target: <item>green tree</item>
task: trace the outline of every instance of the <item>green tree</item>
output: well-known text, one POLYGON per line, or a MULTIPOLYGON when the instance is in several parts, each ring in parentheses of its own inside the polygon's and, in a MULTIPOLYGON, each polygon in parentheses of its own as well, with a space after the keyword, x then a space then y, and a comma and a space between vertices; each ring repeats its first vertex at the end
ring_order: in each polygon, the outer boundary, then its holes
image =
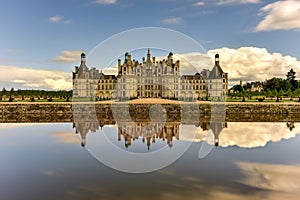
POLYGON ((285 93, 284 93, 283 89, 281 89, 278 94, 280 99, 281 98, 283 97, 285 93))
POLYGON ((265 91, 269 90, 273 91, 274 90, 280 90, 281 88, 281 80, 278 78, 274 77, 271 79, 267 80, 265 84, 264 85, 264 90, 267 90, 265 91))
POLYGON ((285 91, 289 91, 287 90, 292 89, 292 85, 291 82, 287 80, 282 80, 281 78, 280 84, 280 88, 284 90, 285 91))
POLYGON ((240 85, 237 85, 233 86, 234 91, 237 92, 242 92, 243 91, 243 87, 240 85))
POLYGON ((288 71, 286 77, 287 75, 287 80, 292 81, 290 80, 295 80, 296 76, 296 72, 291 68, 289 72, 288 71))
POLYGON ((278 93, 276 89, 272 91, 272 97, 277 97, 278 95, 278 93))
POLYGON ((289 72, 287 72, 287 80, 291 83, 293 91, 294 90, 298 88, 298 81, 296 79, 296 72, 291 68, 289 72))
POLYGON ((267 95, 268 97, 272 97, 272 93, 273 94, 271 90, 268 90, 267 95))
POLYGON ((292 97, 292 92, 290 88, 286 93, 287 97, 292 97))
POLYGON ((293 95, 296 97, 300 97, 300 88, 298 88, 294 91, 293 95))
POLYGON ((4 87, 2 90, 2 95, 7 95, 7 91, 4 87))

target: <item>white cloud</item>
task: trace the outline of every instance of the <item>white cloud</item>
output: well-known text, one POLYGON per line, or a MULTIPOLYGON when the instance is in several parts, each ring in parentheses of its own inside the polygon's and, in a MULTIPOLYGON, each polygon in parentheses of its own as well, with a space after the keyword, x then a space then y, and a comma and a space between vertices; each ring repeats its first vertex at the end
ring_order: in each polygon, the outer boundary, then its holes
POLYGON ((118 74, 118 70, 117 66, 114 66, 112 67, 101 69, 104 74, 111 75, 117 75, 118 74))
POLYGON ((194 74, 198 72, 200 73, 203 69, 212 69, 213 65, 212 58, 207 55, 208 54, 204 54, 197 52, 190 52, 192 53, 179 54, 175 54, 174 57, 174 61, 179 60, 180 60, 181 72, 182 75, 189 74, 194 74))
POLYGON ((286 73, 292 68, 296 71, 297 78, 300 74, 300 62, 297 58, 289 56, 285 56, 280 53, 270 53, 267 49, 263 48, 251 47, 241 47, 237 49, 224 48, 211 50, 207 52, 212 58, 216 53, 220 53, 220 64, 224 71, 228 73, 230 79, 249 81, 256 81, 254 80, 264 81, 273 77, 278 77, 285 78, 286 73))
POLYGON ((59 16, 55 15, 57 16, 53 16, 48 19, 50 22, 55 23, 59 22, 64 19, 62 18, 64 17, 59 16))
POLYGON ((17 49, 13 48, 8 48, 7 51, 9 53, 17 53, 19 51, 17 49))
POLYGON ((280 30, 299 29, 300 31, 300 1, 297 1, 288 0, 284 1, 279 1, 267 5, 262 8, 261 9, 260 15, 265 15, 264 19, 257 25, 254 31, 261 31, 280 30))
POLYGON ((160 21, 161 23, 171 25, 179 25, 183 23, 183 19, 179 17, 174 17, 172 18, 167 18, 160 21))
POLYGON ((92 3, 99 4, 108 5, 112 4, 116 4, 117 2, 117 0, 96 0, 92 3))
POLYGON ((74 22, 70 19, 64 19, 64 17, 56 15, 57 16, 53 16, 49 18, 48 17, 49 22, 54 23, 60 23, 67 24, 71 24, 74 22))
MULTIPOLYGON (((214 58, 216 53, 220 54, 220 64, 223 70, 227 72, 231 81, 230 84, 233 84, 233 81, 264 81, 271 78, 276 77, 286 78, 287 73, 292 67, 296 72, 296 76, 300 78, 300 62, 297 58, 290 56, 285 56, 280 53, 270 53, 266 48, 250 47, 241 47, 237 49, 232 49, 224 47, 225 48, 209 50, 207 54, 203 54, 198 52, 193 52, 182 54, 174 54, 173 61, 180 60, 181 74, 195 74, 196 72, 200 72, 204 69, 212 69, 214 65, 214 58)), ((115 67, 103 69, 103 73, 116 74, 118 68, 115 67)), ((166 59, 166 55, 161 56, 156 56, 156 61, 166 59)))
POLYGON ((252 4, 261 3, 261 1, 259 0, 219 0, 217 3, 217 5, 221 5, 236 4, 252 4))
POLYGON ((15 88, 27 88, 40 89, 61 90, 67 90, 72 89, 72 85, 71 72, 69 73, 61 71, 55 71, 40 69, 35 69, 23 67, 12 66, 0 65, 0 84, 8 88, 14 87, 15 88))
POLYGON ((204 6, 205 4, 205 2, 201 1, 195 3, 192 5, 197 6, 204 6))
POLYGON ((63 23, 66 24, 72 24, 74 22, 70 19, 66 20, 64 20, 63 23))
POLYGON ((66 51, 62 51, 60 56, 58 56, 54 59, 52 61, 64 63, 74 63, 79 62, 81 53, 83 52, 81 51, 70 51, 64 50, 66 51))

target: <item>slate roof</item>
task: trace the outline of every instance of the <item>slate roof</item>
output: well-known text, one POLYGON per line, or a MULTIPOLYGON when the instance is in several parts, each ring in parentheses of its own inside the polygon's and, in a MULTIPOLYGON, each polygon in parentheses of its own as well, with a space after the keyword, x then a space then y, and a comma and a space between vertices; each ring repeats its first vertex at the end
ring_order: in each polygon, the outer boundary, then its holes
POLYGON ((208 79, 222 79, 222 74, 224 73, 221 67, 217 61, 215 64, 215 65, 210 73, 208 77, 208 79))

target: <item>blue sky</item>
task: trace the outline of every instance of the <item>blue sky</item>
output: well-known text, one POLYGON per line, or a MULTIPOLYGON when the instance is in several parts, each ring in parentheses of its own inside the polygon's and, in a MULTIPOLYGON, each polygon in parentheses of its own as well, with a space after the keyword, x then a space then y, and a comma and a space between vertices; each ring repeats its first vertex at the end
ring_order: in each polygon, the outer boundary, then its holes
MULTIPOLYGON (((74 65, 78 64, 78 53, 82 50, 88 53, 98 44, 114 34, 134 28, 147 27, 162 27, 172 29, 183 33, 193 38, 207 50, 223 52, 222 48, 238 50, 243 47, 251 47, 250 51, 254 50, 257 58, 257 50, 265 48, 272 57, 274 52, 278 52, 283 63, 288 64, 290 59, 293 66, 298 67, 300 56, 300 39, 299 35, 300 31, 300 1, 250 0, 188 0, 184 1, 174 0, 155 0, 151 1, 139 0, 57 0, 49 1, 29 0, 23 1, 11 0, 1 2, 0 15, 1 36, 0 41, 0 78, 5 80, 0 81, 0 86, 7 87, 36 87, 58 89, 52 85, 45 85, 45 77, 41 77, 42 84, 25 84, 29 81, 20 75, 13 81, 15 73, 7 77, 2 74, 10 69, 23 68, 35 70, 50 70, 56 74, 61 73, 53 81, 59 80, 64 83, 61 79, 73 70, 74 65), (292 58, 284 58, 288 55, 292 58)), ((248 79, 239 75, 233 75, 234 79, 248 79)), ((224 62, 225 69, 232 71, 231 66, 227 66, 224 62)), ((282 75, 287 66, 282 66, 282 75)), ((69 83, 68 76, 65 81, 69 83)))

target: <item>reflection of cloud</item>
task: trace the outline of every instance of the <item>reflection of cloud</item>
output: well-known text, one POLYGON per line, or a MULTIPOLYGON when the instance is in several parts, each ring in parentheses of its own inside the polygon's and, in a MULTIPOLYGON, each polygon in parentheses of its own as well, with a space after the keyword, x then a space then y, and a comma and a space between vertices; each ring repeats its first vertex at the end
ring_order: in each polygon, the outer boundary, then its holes
MULTIPOLYGON (((223 147, 236 146, 243 148, 247 148, 264 147, 269 142, 278 142, 284 139, 289 139, 293 138, 298 134, 300 134, 300 126, 297 124, 295 124, 295 128, 291 131, 287 128, 286 123, 237 123, 227 122, 227 128, 224 128, 219 136, 219 145, 223 147)), ((180 135, 180 140, 187 141, 192 141, 197 142, 206 141, 210 144, 213 144, 213 140, 211 141, 209 140, 215 136, 207 135, 209 131, 204 131, 200 128, 197 128, 197 132, 194 138, 193 131, 184 131, 186 128, 182 128, 180 135)))
POLYGON ((47 170, 41 170, 40 173, 48 176, 60 176, 60 173, 56 172, 57 171, 47 170))
POLYGON ((9 129, 15 128, 19 128, 27 126, 31 126, 44 125, 43 123, 0 123, 0 130, 9 129))
POLYGON ((285 1, 277 1, 269 4, 260 9, 261 12, 260 15, 266 15, 262 21, 256 26, 255 31, 281 30, 296 29, 300 30, 300 20, 299 16, 300 6, 300 1, 298 0, 289 0, 285 1))
POLYGON ((243 183, 250 186, 268 190, 286 192, 295 192, 300 194, 300 166, 286 165, 272 164, 256 163, 238 162, 237 165, 242 171, 245 177, 239 181, 243 183))
POLYGON ((298 134, 300 134, 300 127, 297 123, 295 128, 292 132, 287 128, 285 123, 256 123, 252 125, 249 123, 228 123, 228 128, 223 130, 223 131, 220 135, 220 146, 226 147, 236 145, 243 148, 248 148, 261 147, 265 146, 269 142, 278 142, 283 139, 287 139, 294 138, 298 134))
POLYGON ((13 85, 12 87, 19 88, 37 88, 42 89, 67 90, 72 88, 71 73, 67 73, 62 71, 56 71, 40 69, 35 69, 24 67, 10 66, 0 65, 0 84, 6 87, 13 85))
POLYGON ((208 131, 202 131, 202 129, 201 128, 197 128, 193 125, 189 126, 185 125, 184 126, 180 126, 180 140, 182 141, 197 142, 206 141, 206 138, 208 131))
POLYGON ((74 132, 70 131, 71 132, 66 131, 64 132, 53 132, 49 134, 53 136, 54 136, 58 142, 65 143, 72 143, 76 144, 80 143, 80 141, 78 137, 74 132))

